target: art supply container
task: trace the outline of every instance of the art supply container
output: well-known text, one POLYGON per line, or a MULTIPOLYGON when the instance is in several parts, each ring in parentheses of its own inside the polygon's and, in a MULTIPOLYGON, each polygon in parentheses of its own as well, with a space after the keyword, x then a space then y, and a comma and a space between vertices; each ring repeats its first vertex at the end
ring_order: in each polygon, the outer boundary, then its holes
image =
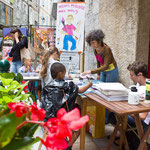
POLYGON ((139 94, 136 87, 131 87, 131 90, 128 95, 128 103, 131 104, 135 105, 139 104, 139 94))

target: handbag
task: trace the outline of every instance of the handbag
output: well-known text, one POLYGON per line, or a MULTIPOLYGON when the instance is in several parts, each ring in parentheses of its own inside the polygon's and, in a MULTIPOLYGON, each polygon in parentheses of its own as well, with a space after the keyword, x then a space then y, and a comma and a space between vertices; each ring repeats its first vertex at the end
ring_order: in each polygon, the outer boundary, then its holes
POLYGON ((28 48, 24 47, 25 48, 20 49, 21 61, 23 62, 25 58, 32 58, 32 60, 35 60, 36 58, 35 50, 34 49, 29 41, 28 42, 28 48))

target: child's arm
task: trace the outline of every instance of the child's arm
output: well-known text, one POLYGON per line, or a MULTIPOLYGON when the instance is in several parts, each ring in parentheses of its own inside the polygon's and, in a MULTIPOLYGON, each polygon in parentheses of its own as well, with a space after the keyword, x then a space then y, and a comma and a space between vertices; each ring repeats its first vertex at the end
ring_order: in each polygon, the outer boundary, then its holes
POLYGON ((82 93, 86 91, 88 88, 92 86, 92 82, 90 81, 87 85, 80 87, 79 86, 78 93, 82 93))

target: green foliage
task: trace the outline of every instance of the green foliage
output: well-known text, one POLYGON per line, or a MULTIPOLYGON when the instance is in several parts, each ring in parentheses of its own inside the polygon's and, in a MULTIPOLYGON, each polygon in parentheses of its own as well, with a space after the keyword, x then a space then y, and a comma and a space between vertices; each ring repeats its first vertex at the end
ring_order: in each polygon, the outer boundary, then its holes
POLYGON ((16 118, 15 113, 13 113, 5 115, 0 118, 0 136, 1 134, 0 139, 0 148, 1 148, 5 146, 10 142, 14 135, 16 131, 16 118))
POLYGON ((29 97, 33 100, 34 100, 32 95, 31 93, 29 94, 23 94, 22 92, 25 86, 28 85, 28 82, 24 83, 26 84, 20 84, 23 79, 22 75, 18 73, 16 76, 14 73, 0 73, 0 111, 1 111, 7 108, 7 104, 10 102, 15 102, 24 101, 28 99, 29 99, 29 97))
POLYGON ((28 85, 28 83, 27 81, 24 85, 20 84, 23 79, 22 75, 20 74, 15 75, 14 73, 0 73, 0 149, 3 150, 26 150, 30 149, 31 145, 39 141, 41 139, 39 138, 33 138, 33 135, 38 126, 37 124, 32 124, 28 123, 23 126, 17 130, 16 129, 20 124, 26 120, 26 115, 24 115, 21 117, 17 118, 15 112, 11 113, 9 108, 7 108, 7 104, 10 102, 19 102, 21 101, 28 102, 29 98, 33 101, 33 97, 31 93, 25 93, 27 94, 22 93, 23 90, 26 85, 28 85))
MULTIPOLYGON (((24 149, 28 149, 25 147, 29 147, 29 145, 31 145, 39 141, 41 139, 37 138, 33 138, 33 135, 37 128, 38 128, 38 124, 30 124, 28 123, 26 124, 21 128, 17 131, 16 132, 16 127, 25 120, 25 115, 19 118, 17 118, 15 112, 10 114, 8 111, 4 111, 6 112, 3 112, 3 116, 0 117, 0 149, 3 150, 18 150, 23 148, 24 149)), ((2 116, 2 111, 1 114, 2 116)))

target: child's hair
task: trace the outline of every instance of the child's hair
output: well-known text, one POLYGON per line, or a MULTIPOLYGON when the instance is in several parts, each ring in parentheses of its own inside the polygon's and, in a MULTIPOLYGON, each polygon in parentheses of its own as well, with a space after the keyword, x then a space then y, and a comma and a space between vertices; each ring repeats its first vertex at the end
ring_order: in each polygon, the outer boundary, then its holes
POLYGON ((26 57, 28 58, 23 58, 23 62, 22 60, 23 64, 24 66, 25 64, 25 62, 29 59, 33 59, 30 57, 26 57))
POLYGON ((48 51, 44 54, 42 61, 42 66, 41 73, 40 74, 42 78, 46 77, 47 73, 47 69, 50 56, 56 52, 59 54, 60 54, 57 48, 55 47, 50 47, 48 51))
POLYGON ((58 73, 62 72, 62 74, 65 70, 66 72, 66 69, 64 65, 62 63, 56 62, 57 63, 53 63, 50 70, 51 71, 51 75, 53 79, 57 79, 56 78, 58 74, 58 73))
POLYGON ((18 32, 19 37, 18 37, 20 41, 22 39, 23 35, 20 29, 16 28, 13 29, 9 32, 12 34, 16 34, 14 33, 18 32))
POLYGON ((44 56, 45 52, 46 51, 41 51, 43 52, 38 53, 38 56, 44 56))

